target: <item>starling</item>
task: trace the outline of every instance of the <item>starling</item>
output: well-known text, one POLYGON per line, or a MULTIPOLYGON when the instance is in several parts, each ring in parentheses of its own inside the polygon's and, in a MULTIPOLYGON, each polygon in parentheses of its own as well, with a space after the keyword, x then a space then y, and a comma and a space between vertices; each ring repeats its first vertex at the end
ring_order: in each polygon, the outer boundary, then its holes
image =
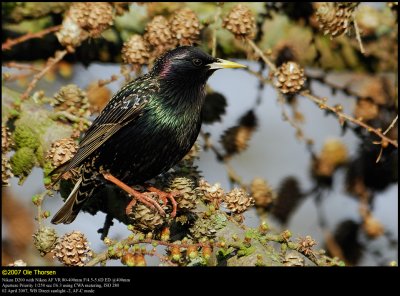
MULTIPOLYGON (((81 175, 65 204, 55 215, 51 222, 55 224, 61 223, 68 224, 73 222, 85 202, 89 198, 109 181, 120 187, 148 206, 152 206, 162 212, 161 207, 153 200, 134 190, 129 186, 142 183, 170 169, 187 154, 197 139, 201 125, 201 112, 205 96, 205 86, 208 79, 217 69, 228 68, 242 68, 246 66, 232 62, 215 58, 192 46, 182 46, 169 51, 159 58, 150 72, 131 81, 116 93, 82 138, 77 152, 73 158, 55 169, 52 173, 63 174, 73 169, 79 169, 81 175)), ((173 199, 173 205, 177 206, 173 199)))

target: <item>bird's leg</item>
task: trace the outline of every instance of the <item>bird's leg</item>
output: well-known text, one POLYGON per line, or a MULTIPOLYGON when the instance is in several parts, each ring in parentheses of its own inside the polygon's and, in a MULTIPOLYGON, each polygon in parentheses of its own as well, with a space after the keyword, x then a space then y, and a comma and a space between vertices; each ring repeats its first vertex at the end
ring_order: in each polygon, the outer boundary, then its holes
POLYGON ((146 184, 146 189, 151 192, 157 193, 158 195, 162 200, 165 206, 167 203, 169 198, 170 202, 171 201, 173 208, 173 210, 171 214, 171 218, 173 218, 176 216, 177 208, 177 202, 175 201, 175 197, 180 194, 179 192, 175 191, 168 193, 160 190, 150 185, 146 184))
MULTIPOLYGON (((164 216, 166 215, 165 212, 158 203, 158 202, 142 193, 130 187, 109 173, 102 173, 103 177, 107 180, 113 183, 120 188, 125 191, 138 200, 149 207, 154 209, 154 208, 158 210, 161 215, 164 216)), ((132 208, 135 204, 137 200, 132 200, 128 205, 126 209, 127 214, 130 214, 132 208)))

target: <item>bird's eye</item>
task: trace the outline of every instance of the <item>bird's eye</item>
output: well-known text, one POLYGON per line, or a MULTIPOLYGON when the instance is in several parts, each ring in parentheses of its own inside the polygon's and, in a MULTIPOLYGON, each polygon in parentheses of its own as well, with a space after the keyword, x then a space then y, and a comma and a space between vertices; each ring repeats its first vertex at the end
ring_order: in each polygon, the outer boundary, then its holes
POLYGON ((192 62, 195 66, 201 66, 203 64, 202 60, 198 59, 193 59, 192 62))

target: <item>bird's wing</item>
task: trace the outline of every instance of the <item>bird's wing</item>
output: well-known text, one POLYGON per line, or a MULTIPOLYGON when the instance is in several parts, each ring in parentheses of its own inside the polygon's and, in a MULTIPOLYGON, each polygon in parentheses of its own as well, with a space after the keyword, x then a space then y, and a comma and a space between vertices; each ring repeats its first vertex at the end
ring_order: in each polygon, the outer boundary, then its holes
POLYGON ((122 127, 128 123, 136 119, 142 112, 144 107, 148 101, 157 91, 158 85, 146 78, 147 75, 144 76, 124 86, 110 101, 98 117, 94 121, 81 140, 78 151, 72 159, 68 162, 55 169, 51 174, 66 172, 79 165, 85 160, 122 127))

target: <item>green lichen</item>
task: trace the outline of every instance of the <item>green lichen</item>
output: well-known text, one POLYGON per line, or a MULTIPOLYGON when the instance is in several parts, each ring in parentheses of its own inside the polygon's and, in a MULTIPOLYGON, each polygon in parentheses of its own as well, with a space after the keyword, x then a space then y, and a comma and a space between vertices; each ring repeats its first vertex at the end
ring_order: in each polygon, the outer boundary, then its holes
POLYGON ((240 248, 237 253, 237 256, 240 257, 244 256, 248 256, 254 253, 255 249, 255 247, 250 245, 251 246, 248 246, 244 244, 243 243, 240 247, 240 248))
POLYGON ((21 125, 17 125, 15 130, 13 134, 13 139, 15 143, 17 149, 24 148, 29 148, 34 151, 40 146, 40 141, 39 136, 30 126, 23 124, 19 124, 21 125))
POLYGON ((36 162, 36 159, 34 151, 30 148, 28 147, 24 147, 18 150, 17 150, 15 154, 11 157, 11 165, 12 171, 16 177, 17 176, 23 178, 29 175, 36 162))
POLYGON ((214 214, 212 218, 213 218, 214 226, 215 229, 217 230, 221 229, 225 227, 227 223, 227 218, 224 214, 220 213, 216 213, 218 214, 214 214))
POLYGON ((217 257, 218 261, 222 261, 228 259, 230 256, 231 258, 231 253, 236 249, 232 247, 228 247, 230 248, 220 248, 217 253, 217 257))
POLYGON ((257 229, 247 229, 245 233, 245 237, 249 239, 255 239, 259 240, 261 236, 258 231, 257 229))
POLYGON ((207 265, 207 261, 203 258, 199 256, 195 258, 191 258, 188 264, 186 265, 189 266, 205 266, 207 265))

